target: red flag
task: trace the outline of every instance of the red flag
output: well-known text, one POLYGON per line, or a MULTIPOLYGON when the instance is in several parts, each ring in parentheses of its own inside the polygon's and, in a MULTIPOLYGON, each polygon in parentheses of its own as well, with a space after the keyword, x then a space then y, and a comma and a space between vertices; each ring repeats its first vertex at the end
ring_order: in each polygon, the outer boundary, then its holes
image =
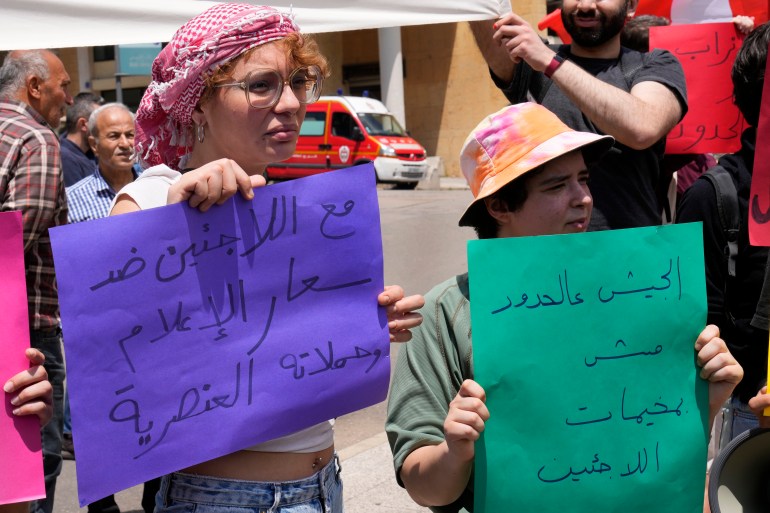
POLYGON ((740 15, 753 16, 755 19, 755 26, 757 26, 767 22, 770 16, 770 1, 766 0, 730 0, 730 5, 734 15, 740 15))
POLYGON ((635 16, 644 15, 651 15, 664 17, 670 20, 671 18, 671 9, 673 0, 639 0, 637 8, 635 12, 635 16))
POLYGON ((564 44, 571 44, 571 38, 564 26, 561 19, 561 9, 556 9, 542 19, 537 26, 539 30, 549 29, 555 32, 564 44))

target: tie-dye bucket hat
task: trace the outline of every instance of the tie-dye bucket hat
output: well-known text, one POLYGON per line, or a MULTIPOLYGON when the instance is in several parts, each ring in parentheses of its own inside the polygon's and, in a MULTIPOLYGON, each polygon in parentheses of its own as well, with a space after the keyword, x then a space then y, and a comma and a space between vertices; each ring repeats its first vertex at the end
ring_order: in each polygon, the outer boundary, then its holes
POLYGON ((459 226, 469 226, 477 210, 483 207, 482 199, 488 197, 519 177, 554 159, 581 148, 587 164, 597 161, 614 143, 614 139, 610 136, 572 130, 546 108, 536 103, 522 103, 506 107, 486 117, 471 133, 466 140, 460 155, 461 169, 475 198, 460 219, 459 226))

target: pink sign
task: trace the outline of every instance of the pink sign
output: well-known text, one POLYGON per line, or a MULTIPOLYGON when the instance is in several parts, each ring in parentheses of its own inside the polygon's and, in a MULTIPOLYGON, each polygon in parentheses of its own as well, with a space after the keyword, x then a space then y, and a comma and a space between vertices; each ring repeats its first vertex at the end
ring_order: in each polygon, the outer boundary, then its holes
MULTIPOLYGON (((0 310, 3 314, 0 321, 0 385, 4 384, 7 379, 30 365, 24 356, 24 349, 29 347, 29 332, 23 249, 22 217, 20 212, 0 212, 0 267, 3 271, 2 285, 0 289, 0 310)), ((12 414, 13 407, 10 402, 10 395, 3 393, 4 410, 0 415, 0 505, 45 497, 40 430, 38 417, 17 417, 12 414)))

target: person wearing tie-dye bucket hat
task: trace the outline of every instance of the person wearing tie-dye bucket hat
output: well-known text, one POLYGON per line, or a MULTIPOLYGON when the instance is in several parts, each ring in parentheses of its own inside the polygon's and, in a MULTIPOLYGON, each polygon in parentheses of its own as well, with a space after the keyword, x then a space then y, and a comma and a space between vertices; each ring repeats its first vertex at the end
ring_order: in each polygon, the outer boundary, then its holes
MULTIPOLYGON (((142 99, 136 117, 135 147, 139 158, 147 168, 139 178, 117 193, 111 216, 183 201, 202 211, 215 208, 237 193, 252 200, 254 187, 265 186, 263 175, 267 164, 292 157, 307 105, 317 101, 329 66, 312 38, 300 33, 291 16, 271 7, 231 3, 217 3, 181 27, 153 63, 151 82, 142 99)), ((200 463, 163 477, 156 499, 155 513, 192 510, 209 513, 240 511, 268 511, 278 513, 340 513, 343 507, 340 468, 334 448, 332 419, 206 462, 200 463)), ((389 286, 376 298, 388 315, 391 342, 406 342, 411 336, 409 330, 420 323, 421 315, 412 311, 422 306, 422 296, 406 296, 399 286, 389 286)))
MULTIPOLYGON (((425 297, 424 322, 412 331, 413 339, 400 349, 390 388, 386 426, 398 483, 405 488, 416 502, 436 512, 473 511, 473 473, 474 445, 491 414, 485 404, 485 390, 473 379, 469 284, 466 273, 451 278, 433 288, 425 297)), ((531 102, 506 107, 484 119, 466 139, 460 155, 461 169, 475 197, 458 222, 462 226, 473 226, 480 239, 577 233, 586 231, 591 214, 592 199, 588 186, 588 165, 597 159, 613 145, 613 137, 571 130, 545 107, 531 102)), ((717 385, 709 389, 714 404, 721 404, 742 377, 742 369, 728 351, 715 326, 708 326, 700 335, 695 345, 704 376, 717 385)))

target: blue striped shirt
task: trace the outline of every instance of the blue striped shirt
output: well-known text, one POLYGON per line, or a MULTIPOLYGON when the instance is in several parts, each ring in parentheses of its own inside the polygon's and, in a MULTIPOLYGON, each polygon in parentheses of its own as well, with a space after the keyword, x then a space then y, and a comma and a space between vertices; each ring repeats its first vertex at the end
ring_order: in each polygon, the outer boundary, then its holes
MULTIPOLYGON (((91 175, 66 188, 69 209, 68 214, 68 222, 73 223, 102 218, 108 216, 112 201, 117 194, 103 177, 97 167, 96 171, 91 175)), ((134 168, 133 173, 135 179, 139 174, 134 168)))

